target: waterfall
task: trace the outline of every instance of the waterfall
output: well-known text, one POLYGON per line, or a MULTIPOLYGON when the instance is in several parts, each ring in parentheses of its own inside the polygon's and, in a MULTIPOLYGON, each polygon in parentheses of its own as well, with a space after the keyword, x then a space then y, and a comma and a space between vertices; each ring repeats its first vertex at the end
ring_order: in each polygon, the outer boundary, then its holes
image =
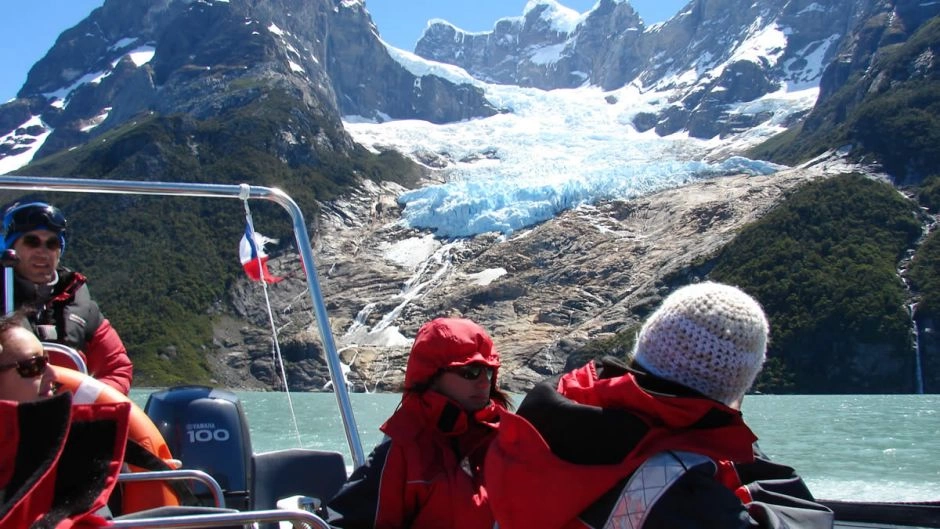
POLYGON ((922 363, 921 352, 919 342, 919 327, 916 318, 916 312, 917 302, 909 304, 909 311, 911 319, 913 340, 913 347, 915 366, 915 394, 924 394, 924 385, 922 363))
POLYGON ((360 329, 367 328, 366 324, 368 317, 373 311, 378 304, 373 302, 367 304, 361 309, 344 335, 344 337, 348 337, 352 336, 360 329))
POLYGON ((392 325, 407 306, 430 290, 440 285, 449 272, 453 270, 453 250, 462 246, 463 241, 454 241, 441 246, 432 254, 426 258, 414 269, 413 274, 403 285, 401 290, 391 298, 397 300, 398 304, 388 312, 371 328, 367 324, 370 317, 380 303, 370 302, 361 309, 343 336, 345 343, 381 345, 410 345, 411 341, 402 336, 392 325))
POLYGON ((407 305, 414 300, 420 297, 424 291, 440 284, 442 279, 452 268, 452 254, 455 248, 459 247, 462 243, 458 241, 445 244, 437 250, 427 259, 420 264, 411 278, 404 284, 402 289, 395 297, 403 300, 389 312, 374 326, 370 332, 375 333, 379 332, 391 325, 398 317, 407 305), (429 273, 431 278, 426 278, 429 273))

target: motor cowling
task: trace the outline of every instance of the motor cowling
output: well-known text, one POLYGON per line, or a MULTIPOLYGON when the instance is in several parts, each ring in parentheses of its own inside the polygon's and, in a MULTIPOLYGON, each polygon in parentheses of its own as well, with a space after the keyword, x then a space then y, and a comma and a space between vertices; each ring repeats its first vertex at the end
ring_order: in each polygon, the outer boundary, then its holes
MULTIPOLYGON (((235 394, 229 391, 203 386, 179 386, 153 393, 149 396, 144 410, 160 431, 172 454, 182 462, 183 468, 202 470, 218 481, 224 493, 226 506, 241 510, 247 508, 252 451, 248 425, 241 402, 235 394)), ((194 487, 197 496, 202 500, 211 501, 211 492, 203 485, 198 483, 194 487)))

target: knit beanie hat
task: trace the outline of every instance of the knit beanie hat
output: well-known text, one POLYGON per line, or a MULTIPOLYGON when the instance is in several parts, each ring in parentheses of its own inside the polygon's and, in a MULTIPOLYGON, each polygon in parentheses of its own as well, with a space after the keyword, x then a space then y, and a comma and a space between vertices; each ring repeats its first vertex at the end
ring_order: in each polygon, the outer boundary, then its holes
POLYGON ((642 327, 632 354, 634 361, 652 374, 693 389, 708 397, 729 405, 739 400, 751 386, 765 359, 769 328, 764 312, 757 301, 736 287, 712 282, 704 282, 683 287, 673 292, 647 320, 642 327))

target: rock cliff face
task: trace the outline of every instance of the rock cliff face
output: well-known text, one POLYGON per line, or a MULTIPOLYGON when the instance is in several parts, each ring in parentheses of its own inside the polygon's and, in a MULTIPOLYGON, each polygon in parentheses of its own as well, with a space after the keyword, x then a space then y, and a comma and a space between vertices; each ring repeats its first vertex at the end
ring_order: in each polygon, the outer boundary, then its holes
MULTIPOLYGON (((395 209, 386 207, 400 191, 392 186, 366 186, 361 193, 337 203, 319 219, 320 234, 316 247, 322 283, 338 348, 351 371, 348 377, 355 391, 400 389, 410 342, 419 326, 432 317, 447 315, 473 318, 490 331, 503 357, 502 383, 512 391, 525 391, 542 378, 564 371, 569 355, 587 343, 636 326, 659 302, 672 282, 686 282, 704 275, 698 266, 734 237, 740 227, 759 218, 798 185, 848 168, 831 162, 760 177, 733 176, 710 179, 634 200, 610 202, 574 210, 506 240, 491 235, 445 243, 400 225, 395 209), (410 249, 411 260, 399 257, 403 249, 410 249)), ((290 306, 289 316, 283 316, 281 335, 304 337, 287 341, 314 340, 301 355, 305 363, 289 365, 288 378, 294 388, 322 388, 327 379, 302 282, 288 279, 271 289, 276 306, 290 306)), ((258 289, 246 283, 239 297, 239 312, 256 324, 242 329, 245 338, 261 333, 266 317, 258 289)), ((266 380, 272 368, 269 354, 251 358, 238 351, 242 339, 233 334, 226 348, 233 368, 249 365, 252 373, 266 380)), ((291 272, 287 259, 273 263, 279 272, 291 272)))
MULTIPOLYGON (((847 116, 857 120, 859 108, 876 105, 887 106, 891 114, 900 103, 890 98, 895 94, 922 90, 928 93, 936 89, 930 85, 940 78, 940 66, 936 58, 937 41, 936 18, 940 11, 940 4, 905 1, 876 3, 864 16, 858 30, 852 33, 852 38, 843 42, 838 55, 826 68, 820 81, 818 102, 813 111, 808 114, 799 135, 810 143, 814 137, 823 137, 845 121, 847 116)), ((896 133, 886 134, 886 127, 856 122, 849 125, 858 131, 856 142, 874 149, 888 171, 894 175, 898 183, 904 185, 916 184, 936 171, 936 153, 929 150, 904 149, 897 146, 879 147, 878 137, 896 136, 896 133)), ((906 123, 900 129, 922 132, 923 126, 906 123)))

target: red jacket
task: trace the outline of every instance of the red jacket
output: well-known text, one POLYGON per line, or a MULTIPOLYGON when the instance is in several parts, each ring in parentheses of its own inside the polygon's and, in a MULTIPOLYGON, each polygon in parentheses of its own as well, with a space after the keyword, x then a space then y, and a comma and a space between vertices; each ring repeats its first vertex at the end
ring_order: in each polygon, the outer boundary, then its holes
POLYGON ((83 405, 71 406, 71 395, 67 393, 27 404, 0 400, 0 424, 4 425, 0 435, 0 489, 4 492, 0 509, 0 529, 22 529, 30 527, 65 529, 88 529, 105 526, 107 522, 95 513, 105 506, 120 471, 127 439, 130 403, 83 405))
POLYGON ((488 506, 488 495, 482 481, 481 468, 486 448, 496 432, 497 406, 493 404, 470 417, 456 404, 433 390, 419 395, 406 395, 400 407, 380 429, 388 436, 370 455, 368 462, 354 472, 347 483, 329 503, 328 521, 333 527, 380 529, 492 529, 494 520, 488 506))
POLYGON ((485 464, 485 477, 491 505, 500 529, 582 529, 594 527, 628 527, 646 529, 832 529, 833 512, 816 502, 792 468, 755 458, 756 438, 744 423, 740 412, 674 383, 644 373, 628 371, 624 365, 604 359, 601 373, 593 363, 562 376, 556 385, 540 383, 527 394, 516 415, 502 414, 497 439, 490 445, 485 464))
POLYGON ((128 395, 133 379, 133 366, 122 341, 108 319, 105 318, 87 343, 84 349, 80 351, 87 364, 89 375, 116 389, 125 395, 128 395))
MULTIPOLYGON (((717 460, 753 461, 752 445, 756 438, 743 422, 739 414, 719 403, 707 399, 657 396, 642 390, 630 374, 614 378, 598 379, 593 363, 561 377, 556 391, 574 403, 602 408, 617 408, 628 410, 646 425, 646 431, 633 446, 624 446, 626 457, 609 464, 577 464, 558 457, 531 423, 519 415, 502 414, 498 438, 491 446, 486 461, 486 480, 494 513, 501 529, 556 528, 587 528, 578 517, 602 496, 630 475, 651 456, 665 450, 683 450, 702 454, 717 460), (727 415, 727 423, 713 428, 701 429, 693 426, 713 409, 727 415)), ((592 450, 592 444, 601 441, 571 430, 569 436, 583 438, 583 450, 592 450)), ((726 466, 724 476, 736 487, 733 471, 729 477, 726 466)), ((559 413, 558 421, 565 420, 559 413)))

